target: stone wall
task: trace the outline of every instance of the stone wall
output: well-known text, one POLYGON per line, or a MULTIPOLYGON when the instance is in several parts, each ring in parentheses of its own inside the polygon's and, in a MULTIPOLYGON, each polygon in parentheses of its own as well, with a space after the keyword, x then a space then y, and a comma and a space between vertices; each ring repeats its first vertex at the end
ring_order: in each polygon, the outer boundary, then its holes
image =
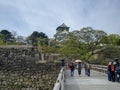
POLYGON ((0 90, 52 90, 58 76, 58 74, 60 70, 60 64, 58 63, 49 62, 45 63, 36 63, 36 52, 34 48, 0 48, 0 90))

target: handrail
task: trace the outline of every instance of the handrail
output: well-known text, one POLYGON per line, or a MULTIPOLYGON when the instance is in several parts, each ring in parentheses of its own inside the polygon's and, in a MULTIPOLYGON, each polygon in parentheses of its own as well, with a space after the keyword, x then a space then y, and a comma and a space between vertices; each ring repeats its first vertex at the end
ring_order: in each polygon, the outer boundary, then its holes
POLYGON ((62 67, 59 74, 55 84, 53 90, 64 90, 64 79, 65 81, 64 72, 64 67, 62 67))
POLYGON ((101 65, 97 65, 91 64, 92 67, 90 67, 94 70, 105 73, 106 75, 107 73, 107 66, 101 65))

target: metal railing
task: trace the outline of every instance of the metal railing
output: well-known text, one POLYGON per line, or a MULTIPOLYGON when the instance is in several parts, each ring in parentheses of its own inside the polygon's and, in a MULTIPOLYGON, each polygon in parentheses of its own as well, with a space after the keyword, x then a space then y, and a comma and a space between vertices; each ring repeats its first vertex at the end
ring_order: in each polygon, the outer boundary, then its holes
POLYGON ((64 86, 65 76, 65 72, 63 71, 65 71, 64 67, 62 67, 59 74, 55 84, 53 90, 64 90, 64 86))
POLYGON ((91 69, 101 72, 105 73, 106 75, 107 73, 107 66, 101 65, 97 65, 91 64, 91 69))

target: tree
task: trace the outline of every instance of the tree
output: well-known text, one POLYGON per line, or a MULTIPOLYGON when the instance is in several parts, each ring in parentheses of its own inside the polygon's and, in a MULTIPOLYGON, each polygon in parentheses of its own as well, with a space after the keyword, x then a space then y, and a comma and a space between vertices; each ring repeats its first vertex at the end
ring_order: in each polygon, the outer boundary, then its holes
POLYGON ((102 38, 102 37, 106 37, 107 35, 108 34, 101 30, 95 30, 93 33, 95 37, 95 40, 98 44, 102 38))
POLYGON ((88 59, 91 58, 92 54, 93 56, 93 51, 101 47, 100 46, 100 45, 102 37, 107 37, 107 33, 103 32, 105 31, 99 30, 95 30, 91 27, 86 27, 82 28, 79 32, 78 30, 71 32, 72 36, 76 37, 78 40, 78 41, 82 42, 82 48, 85 49, 81 51, 83 51, 83 55, 82 55, 84 59, 88 59))
POLYGON ((120 35, 116 34, 111 34, 108 36, 109 44, 114 45, 120 45, 120 35))
POLYGON ((85 27, 87 28, 82 28, 80 31, 81 35, 81 39, 85 41, 87 43, 89 43, 94 42, 99 43, 101 39, 103 36, 107 36, 107 33, 103 32, 105 31, 99 30, 94 30, 94 29, 90 27, 85 27))
POLYGON ((120 54, 119 56, 120 52, 120 48, 117 46, 110 45, 106 45, 105 47, 97 52, 96 53, 97 55, 96 59, 92 60, 92 63, 103 64, 107 65, 106 64, 110 61, 111 61, 115 60, 113 59, 117 57, 118 58, 120 58, 120 54))
POLYGON ((102 36, 101 40, 100 38, 100 43, 104 45, 107 44, 109 44, 109 41, 108 36, 102 36))
POLYGON ((80 33, 82 41, 84 41, 86 43, 94 42, 95 38, 93 34, 94 30, 90 27, 85 27, 87 28, 82 28, 80 31, 80 33))
MULTIPOLYGON (((33 45, 37 45, 38 44, 38 40, 47 39, 48 39, 48 37, 45 33, 41 32, 40 33, 36 31, 34 31, 28 38, 28 40, 31 40, 33 45), (41 39, 38 39, 39 38, 41 39)), ((47 40, 46 43, 47 45, 47 40)))
POLYGON ((60 50, 59 48, 59 52, 62 56, 74 58, 78 58, 79 56, 80 48, 79 50, 79 45, 80 45, 78 40, 76 38, 72 38, 72 37, 68 39, 62 44, 60 50))
POLYGON ((0 33, 0 40, 3 40, 4 39, 4 35, 0 33))
POLYGON ((4 35, 0 33, 0 44, 5 44, 3 43, 4 35))
POLYGON ((4 37, 3 40, 6 44, 7 41, 11 41, 9 40, 13 39, 13 37, 11 33, 12 32, 10 32, 7 30, 1 30, 1 32, 0 32, 3 36, 4 37))

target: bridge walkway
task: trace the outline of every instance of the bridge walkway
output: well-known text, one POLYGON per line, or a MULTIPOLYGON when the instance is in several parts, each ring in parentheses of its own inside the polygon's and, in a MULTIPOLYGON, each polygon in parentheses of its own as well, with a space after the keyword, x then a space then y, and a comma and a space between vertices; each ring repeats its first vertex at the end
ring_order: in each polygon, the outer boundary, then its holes
POLYGON ((85 71, 86 70, 82 69, 81 76, 79 76, 77 70, 75 70, 74 75, 74 77, 71 77, 70 74, 70 70, 66 70, 65 75, 66 73, 66 77, 64 90, 120 90, 120 83, 115 82, 111 82, 107 80, 107 75, 104 73, 99 72, 91 70, 91 76, 89 77, 85 75, 85 71))

